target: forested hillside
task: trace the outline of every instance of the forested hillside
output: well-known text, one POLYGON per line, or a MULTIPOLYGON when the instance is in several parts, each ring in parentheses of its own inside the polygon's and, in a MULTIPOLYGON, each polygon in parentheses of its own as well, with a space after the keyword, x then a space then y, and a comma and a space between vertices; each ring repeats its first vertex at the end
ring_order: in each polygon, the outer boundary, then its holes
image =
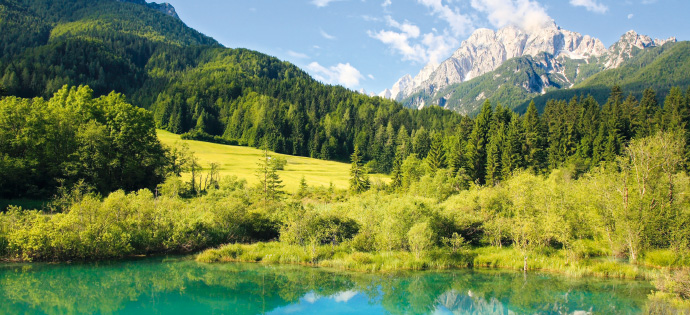
MULTIPOLYGON (((524 108, 525 116, 514 115, 509 109, 515 104, 497 106, 486 101, 478 117, 471 119, 434 106, 419 111, 404 108, 395 102, 359 94, 341 87, 321 84, 293 65, 254 51, 224 48, 215 41, 185 26, 182 21, 141 4, 108 0, 89 1, 73 0, 58 3, 46 0, 3 0, 0 4, 3 42, 17 43, 5 47, 0 66, 4 74, 1 83, 7 95, 50 98, 63 85, 89 84, 95 96, 121 91, 132 104, 152 110, 156 126, 191 138, 269 148, 276 152, 327 159, 348 160, 355 147, 359 148, 370 171, 399 175, 407 159, 430 160, 434 168, 451 167, 454 177, 461 170, 470 182, 498 182, 516 169, 529 168, 541 174, 567 163, 585 171, 603 161, 613 161, 631 138, 651 135, 655 130, 684 129, 687 125, 687 101, 681 90, 675 90, 667 97, 663 109, 652 89, 643 95, 628 97, 620 87, 608 88, 602 101, 600 87, 621 82, 637 90, 651 77, 664 93, 685 68, 683 54, 688 47, 687 43, 669 44, 640 54, 621 68, 601 73, 582 85, 596 87, 594 97, 579 96, 524 108)), ((394 183, 404 182, 400 177, 394 183)))
MULTIPOLYGON (((0 60, 1 85, 6 94, 23 97, 49 97, 64 85, 89 85, 97 97, 114 91, 123 93, 132 104, 152 110, 158 127, 177 133, 188 133, 186 137, 258 146, 266 142, 270 149, 278 152, 327 159, 346 160, 356 144, 361 148, 367 160, 375 159, 381 146, 403 127, 408 135, 422 127, 428 130, 443 130, 458 122, 462 117, 436 108, 419 112, 403 108, 395 102, 364 96, 341 87, 323 85, 293 65, 254 51, 223 48, 216 41, 189 28, 180 20, 141 4, 108 0, 72 0, 56 2, 47 0, 1 0, 0 5, 2 43, 14 43, 5 47, 0 60)), ((390 172, 390 162, 384 162, 375 171, 390 172)), ((386 154, 392 160, 393 151, 386 154)))
MULTIPOLYGON (((538 109, 542 109, 550 99, 561 99, 566 100, 576 97, 591 95, 601 103, 605 102, 611 88, 617 84, 626 94, 630 93, 640 100, 646 88, 652 88, 662 97, 666 96, 673 87, 690 88, 690 57, 690 42, 679 42, 677 43, 668 43, 660 47, 645 49, 616 69, 611 69, 597 74, 570 89, 566 89, 550 92, 533 99, 538 109)), ((524 112, 530 101, 526 101, 516 108, 517 112, 524 112)))

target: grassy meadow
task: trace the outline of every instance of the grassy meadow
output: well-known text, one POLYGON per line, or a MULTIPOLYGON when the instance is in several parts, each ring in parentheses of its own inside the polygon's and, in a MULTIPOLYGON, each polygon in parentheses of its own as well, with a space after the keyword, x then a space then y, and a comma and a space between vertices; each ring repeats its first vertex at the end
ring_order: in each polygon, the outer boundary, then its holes
MULTIPOLYGON (((163 130, 157 130, 158 137, 163 144, 171 146, 182 144, 187 144, 205 170, 209 168, 210 163, 218 163, 220 167, 220 176, 234 175, 247 181, 251 185, 258 182, 256 171, 263 152, 256 148, 226 145, 192 140, 182 140, 180 136, 163 130)), ((287 161, 285 169, 278 172, 287 192, 296 192, 303 175, 309 186, 323 186, 327 187, 332 183, 338 189, 349 189, 350 164, 303 157, 272 153, 271 155, 284 157, 287 161)), ((370 177, 372 181, 388 181, 389 177, 373 173, 370 177)))

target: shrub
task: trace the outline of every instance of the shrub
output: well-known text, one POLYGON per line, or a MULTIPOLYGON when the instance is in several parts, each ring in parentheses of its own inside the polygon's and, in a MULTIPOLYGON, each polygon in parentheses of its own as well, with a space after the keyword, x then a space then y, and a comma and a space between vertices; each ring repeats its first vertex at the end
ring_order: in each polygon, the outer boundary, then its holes
POLYGON ((294 213, 287 218, 280 233, 280 240, 290 244, 295 244, 302 245, 314 243, 319 245, 326 244, 336 245, 353 238, 359 231, 359 224, 355 221, 349 218, 342 217, 335 215, 321 215, 312 210, 306 211, 297 209, 297 213, 294 213))
POLYGON ((585 259, 595 257, 601 257, 607 255, 607 251, 606 246, 601 244, 598 241, 583 239, 572 241, 572 253, 576 259, 585 259))
POLYGON ((655 280, 654 284, 657 289, 664 292, 674 295, 682 299, 686 300, 690 299, 690 270, 685 269, 683 270, 678 270, 668 274, 661 276, 655 280))
POLYGON ((658 267, 668 267, 677 266, 681 265, 681 260, 678 254, 671 250, 667 249, 665 250, 652 250, 645 253, 643 259, 643 263, 646 265, 658 267))
POLYGON ((434 234, 429 225, 427 221, 422 223, 418 223, 413 226, 410 229, 408 233, 408 239, 410 250, 414 253, 416 258, 420 259, 422 254, 431 248, 434 244, 433 240, 434 234))

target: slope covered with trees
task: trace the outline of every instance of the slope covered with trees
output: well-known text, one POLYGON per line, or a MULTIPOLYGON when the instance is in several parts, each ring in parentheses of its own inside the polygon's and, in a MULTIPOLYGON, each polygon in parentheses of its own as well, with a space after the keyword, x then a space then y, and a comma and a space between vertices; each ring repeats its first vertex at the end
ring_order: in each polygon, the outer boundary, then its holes
MULTIPOLYGON (((157 126, 176 133, 187 133, 187 138, 212 140, 254 146, 267 142, 270 149, 276 152, 328 159, 347 160, 355 145, 360 147, 366 160, 375 160, 380 151, 403 126, 407 135, 423 127, 427 130, 442 130, 459 121, 460 117, 436 108, 419 112, 406 109, 391 101, 368 97, 340 87, 321 84, 293 65, 254 51, 224 48, 215 41, 187 27, 181 21, 142 4, 109 0, 86 1, 74 0, 59 2, 44 0, 3 0, 0 5, 7 18, 2 19, 3 42, 18 38, 25 29, 33 31, 24 42, 20 41, 0 56, 0 84, 8 95, 24 97, 49 97, 64 85, 89 85, 97 97, 114 91, 125 94, 130 103, 153 111, 157 126)), ((390 171, 390 161, 383 161, 374 169, 384 172, 390 171)), ((393 151, 384 153, 387 157, 378 160, 392 159, 393 151)))
MULTIPOLYGON (((557 99, 568 100, 574 97, 591 95, 601 103, 605 102, 610 90, 614 86, 619 86, 626 94, 630 93, 638 99, 642 99, 645 89, 650 88, 654 89, 660 97, 665 97, 674 86, 683 89, 690 87, 690 78, 688 74, 690 70, 690 42, 679 42, 677 43, 668 43, 662 46, 643 50, 617 68, 604 71, 593 76, 569 89, 553 91, 534 98, 535 103, 539 109, 543 108, 548 100, 557 99)), ((516 108, 517 112, 523 112, 527 107, 530 101, 525 101, 516 108)))

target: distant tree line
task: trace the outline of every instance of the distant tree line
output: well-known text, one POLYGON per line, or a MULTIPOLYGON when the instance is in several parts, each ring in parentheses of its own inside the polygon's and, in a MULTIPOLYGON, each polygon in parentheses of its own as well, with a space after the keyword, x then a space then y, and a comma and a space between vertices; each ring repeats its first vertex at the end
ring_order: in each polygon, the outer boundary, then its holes
POLYGON ((648 137, 662 131, 681 134, 685 142, 681 167, 687 167, 690 138, 690 90, 684 94, 679 88, 672 88, 661 106, 653 89, 647 89, 640 101, 632 96, 625 97, 617 86, 612 89, 609 100, 602 106, 590 96, 570 99, 570 101, 550 100, 540 115, 532 102, 524 115, 515 114, 499 104, 494 107, 487 99, 478 116, 471 120, 465 117, 459 123, 448 129, 430 132, 421 128, 408 135, 405 131, 388 133, 383 141, 368 144, 383 153, 370 161, 371 165, 390 164, 395 186, 404 186, 401 177, 411 170, 408 166, 423 160, 432 171, 446 167, 454 177, 459 172, 471 182, 493 185, 510 176, 516 170, 527 169, 537 174, 547 174, 552 170, 568 165, 579 175, 604 162, 614 162, 632 139, 648 137))

